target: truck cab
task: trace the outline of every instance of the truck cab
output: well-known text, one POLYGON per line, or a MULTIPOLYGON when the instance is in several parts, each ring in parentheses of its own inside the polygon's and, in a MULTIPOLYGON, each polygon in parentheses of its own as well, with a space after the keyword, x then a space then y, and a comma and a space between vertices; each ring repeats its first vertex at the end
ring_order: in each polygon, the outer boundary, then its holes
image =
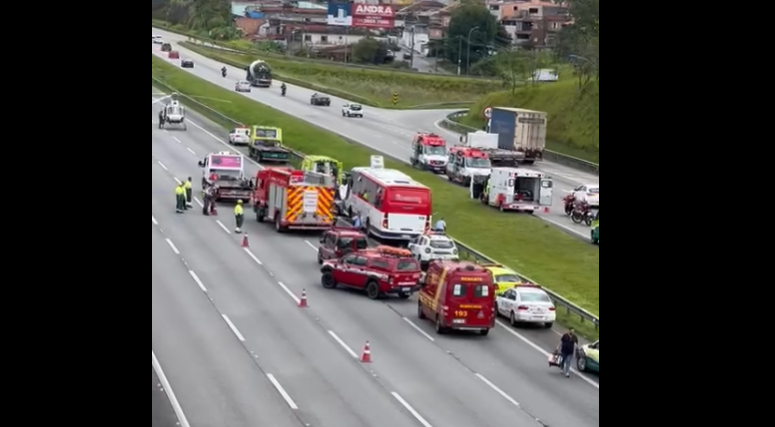
POLYGON ((337 185, 342 185, 344 180, 344 175, 343 164, 338 160, 327 156, 309 155, 304 158, 301 165, 301 169, 305 171, 318 173, 332 176, 336 178, 337 185))
POLYGON ((418 303, 418 318, 433 320, 437 334, 443 334, 452 330, 463 331, 474 331, 486 337, 495 323, 495 302, 494 297, 495 289, 491 273, 483 267, 466 261, 435 260, 430 263, 427 272, 421 282, 418 303))
POLYGON ((324 260, 337 259, 341 258, 347 254, 356 252, 365 249, 369 248, 367 236, 357 229, 352 227, 335 227, 328 230, 321 236, 318 251, 318 263, 322 264, 324 260))
POLYGON ((492 166, 487 154, 480 150, 475 148, 456 146, 449 149, 448 161, 446 167, 446 174, 449 180, 455 182, 468 186, 470 185, 472 180, 485 180, 490 174, 492 166))
POLYGON ((421 132, 416 134, 412 141, 410 159, 410 163, 415 167, 437 173, 443 173, 445 172, 448 159, 448 155, 446 145, 446 141, 438 135, 431 133, 423 133, 421 132))
POLYGON ((202 176, 202 184, 203 188, 213 185, 218 185, 218 191, 217 199, 238 200, 243 200, 243 202, 249 202, 253 184, 250 180, 245 177, 244 170, 244 160, 242 154, 225 151, 212 153, 197 163, 203 169, 202 176))
POLYGON ((492 173, 487 183, 486 196, 482 198, 482 202, 498 208, 502 211, 517 211, 531 214, 543 207, 551 207, 553 200, 553 182, 552 178, 541 172, 520 168, 493 168, 492 173))
POLYGON ((251 141, 249 145, 248 152, 249 156, 259 162, 288 163, 290 160, 290 153, 287 149, 283 147, 283 134, 281 128, 264 126, 253 126, 251 130, 251 141))

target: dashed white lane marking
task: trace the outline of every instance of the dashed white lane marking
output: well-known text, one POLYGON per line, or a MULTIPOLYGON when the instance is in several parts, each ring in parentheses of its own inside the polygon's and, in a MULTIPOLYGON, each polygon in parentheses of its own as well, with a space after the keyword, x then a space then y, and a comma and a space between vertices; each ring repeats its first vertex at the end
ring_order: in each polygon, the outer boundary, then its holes
POLYGON ((169 238, 165 238, 165 240, 172 250, 176 255, 180 255, 180 252, 173 242, 169 238))
POLYGON ((327 330, 328 334, 342 347, 350 354, 353 358, 358 359, 358 355, 332 330, 327 330))
POLYGON ((166 171, 170 171, 169 170, 165 164, 160 161, 157 161, 157 163, 160 167, 166 171))
POLYGON ((246 341, 244 337, 237 328, 232 322, 230 318, 226 315, 222 313, 222 316, 224 320, 237 338, 242 342, 246 341))
POLYGON ((295 402, 286 391, 273 374, 267 372, 266 376, 273 385, 285 401, 290 408, 294 410, 298 410, 299 408, 295 402))
POLYGON ((155 217, 152 214, 152 223, 155 225, 159 225, 159 224, 155 217))
POLYGON ((254 262, 261 266, 263 266, 263 262, 259 259, 247 248, 243 248, 244 250, 250 257, 254 262))
POLYGON ((295 301, 297 305, 301 302, 300 298, 293 293, 283 282, 282 282, 277 281, 278 285, 295 301))
POLYGON ((410 412, 411 415, 415 417, 420 424, 424 427, 432 427, 432 425, 426 420, 404 399, 396 392, 394 391, 391 393, 396 400, 403 406, 404 406, 406 410, 410 412))
POLYGON ((179 144, 183 143, 182 142, 180 139, 174 136, 172 138, 179 144))
POLYGON ((216 222, 227 234, 231 234, 231 232, 220 220, 216 220, 216 222))
POLYGON ((474 374, 482 381, 502 397, 515 406, 520 407, 520 404, 510 396, 482 375, 478 373, 474 374))
POLYGON ((196 203, 201 207, 203 207, 204 206, 202 201, 201 201, 197 198, 195 197, 193 198, 196 203))
POLYGON ((198 276, 193 270, 189 270, 189 273, 192 278, 203 292, 208 292, 207 289, 201 280, 198 276))
POLYGON ((196 156, 198 154, 195 151, 188 147, 187 146, 187 151, 196 156))
POLYGON ((314 244, 307 240, 304 240, 304 242, 316 252, 318 252, 318 247, 314 245, 314 244))
POLYGON ((405 317, 401 318, 407 323, 414 329, 426 338, 432 342, 435 342, 435 338, 434 338, 424 331, 417 325, 414 323, 409 319, 405 317))

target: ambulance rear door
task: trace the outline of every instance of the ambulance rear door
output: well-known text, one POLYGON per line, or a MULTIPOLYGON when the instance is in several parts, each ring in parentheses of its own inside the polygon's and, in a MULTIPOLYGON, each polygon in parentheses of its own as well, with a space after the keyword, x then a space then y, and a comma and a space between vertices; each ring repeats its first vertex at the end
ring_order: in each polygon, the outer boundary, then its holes
POLYGON ((540 206, 552 206, 553 200, 553 181, 551 177, 547 177, 543 176, 540 181, 541 186, 540 189, 540 206))

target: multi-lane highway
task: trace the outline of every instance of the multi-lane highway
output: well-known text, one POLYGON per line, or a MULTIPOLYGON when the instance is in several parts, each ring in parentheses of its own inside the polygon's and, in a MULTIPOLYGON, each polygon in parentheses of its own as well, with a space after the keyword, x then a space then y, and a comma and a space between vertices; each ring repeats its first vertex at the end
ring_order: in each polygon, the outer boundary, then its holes
MULTIPOLYGON (((560 337, 553 330, 513 329, 502 323, 487 337, 435 335, 432 326, 416 319, 416 300, 374 302, 356 293, 321 288, 313 235, 280 234, 248 217, 249 249, 241 248, 228 207, 222 206, 218 217, 203 217, 198 205, 186 214, 174 214, 173 197, 174 180, 202 176, 196 162, 210 152, 226 149, 221 128, 192 113, 188 132, 156 129, 156 105, 152 105, 152 336, 152 347, 191 426, 222 425, 253 427, 257 425, 287 426, 374 427, 422 426, 426 427, 519 426, 590 427, 599 425, 599 378, 576 375, 568 380, 546 365, 547 355, 560 337), (364 365, 357 360, 367 339, 371 344, 374 363, 364 365), (306 288, 310 308, 297 308, 297 299, 306 288)), ((258 166, 251 164, 248 171, 254 174, 258 166)))
MULTIPOLYGON (((441 134, 451 143, 458 141, 459 135, 439 127, 438 123, 454 110, 389 110, 366 107, 364 119, 350 119, 342 117, 340 108, 347 100, 332 96, 332 107, 311 107, 309 100, 313 90, 288 84, 287 97, 281 97, 278 88, 258 89, 244 96, 292 115, 343 136, 394 158, 408 161, 411 139, 418 130, 434 131, 441 134)), ((562 197, 577 186, 590 183, 599 184, 599 177, 550 162, 543 162, 534 167, 551 175, 555 180, 555 198, 549 214, 539 215, 545 220, 560 228, 585 238, 589 237, 588 227, 574 224, 563 214, 562 197)), ((235 81, 244 78, 244 70, 228 66, 228 75, 224 79, 220 73, 223 64, 176 45, 182 56, 193 59, 195 63, 195 68, 183 70, 232 91, 235 81)), ((152 28, 152 32, 175 44, 186 39, 186 37, 152 28)), ((153 45, 152 52, 159 57, 167 58, 157 45, 153 45)), ((177 66, 179 61, 173 61, 177 66)))

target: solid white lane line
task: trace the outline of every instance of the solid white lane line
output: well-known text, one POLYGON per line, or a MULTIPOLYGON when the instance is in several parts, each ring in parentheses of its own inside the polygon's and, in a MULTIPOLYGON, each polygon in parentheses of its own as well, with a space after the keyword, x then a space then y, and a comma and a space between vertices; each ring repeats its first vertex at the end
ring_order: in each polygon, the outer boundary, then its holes
POLYGON ((432 425, 419 414, 413 407, 396 392, 391 392, 394 398, 412 414, 423 427, 432 427, 432 425))
POLYGON ((172 250, 176 255, 180 255, 180 252, 173 242, 168 238, 165 239, 165 240, 172 250))
POLYGON ((166 394, 177 417, 181 427, 191 427, 174 392, 158 360, 152 350, 152 366, 157 375, 166 394))
POLYGON ((232 322, 228 316, 224 314, 222 314, 222 316, 224 320, 235 335, 241 342, 245 342, 246 341, 244 337, 232 322))
POLYGON ((435 342, 435 338, 431 336, 424 331, 417 325, 407 318, 403 316, 403 320, 407 323, 414 329, 426 338, 432 342, 435 342))
POLYGON ((201 280, 198 276, 193 270, 189 270, 189 274, 190 274, 192 278, 197 284, 203 292, 208 292, 206 288, 201 280))
POLYGON ((357 359, 359 358, 357 354, 332 330, 328 330, 329 335, 341 346, 354 358, 357 359))
POLYGON ((298 410, 299 408, 298 406, 275 377, 273 374, 267 373, 266 375, 269 380, 277 390, 290 408, 294 410, 298 410))

